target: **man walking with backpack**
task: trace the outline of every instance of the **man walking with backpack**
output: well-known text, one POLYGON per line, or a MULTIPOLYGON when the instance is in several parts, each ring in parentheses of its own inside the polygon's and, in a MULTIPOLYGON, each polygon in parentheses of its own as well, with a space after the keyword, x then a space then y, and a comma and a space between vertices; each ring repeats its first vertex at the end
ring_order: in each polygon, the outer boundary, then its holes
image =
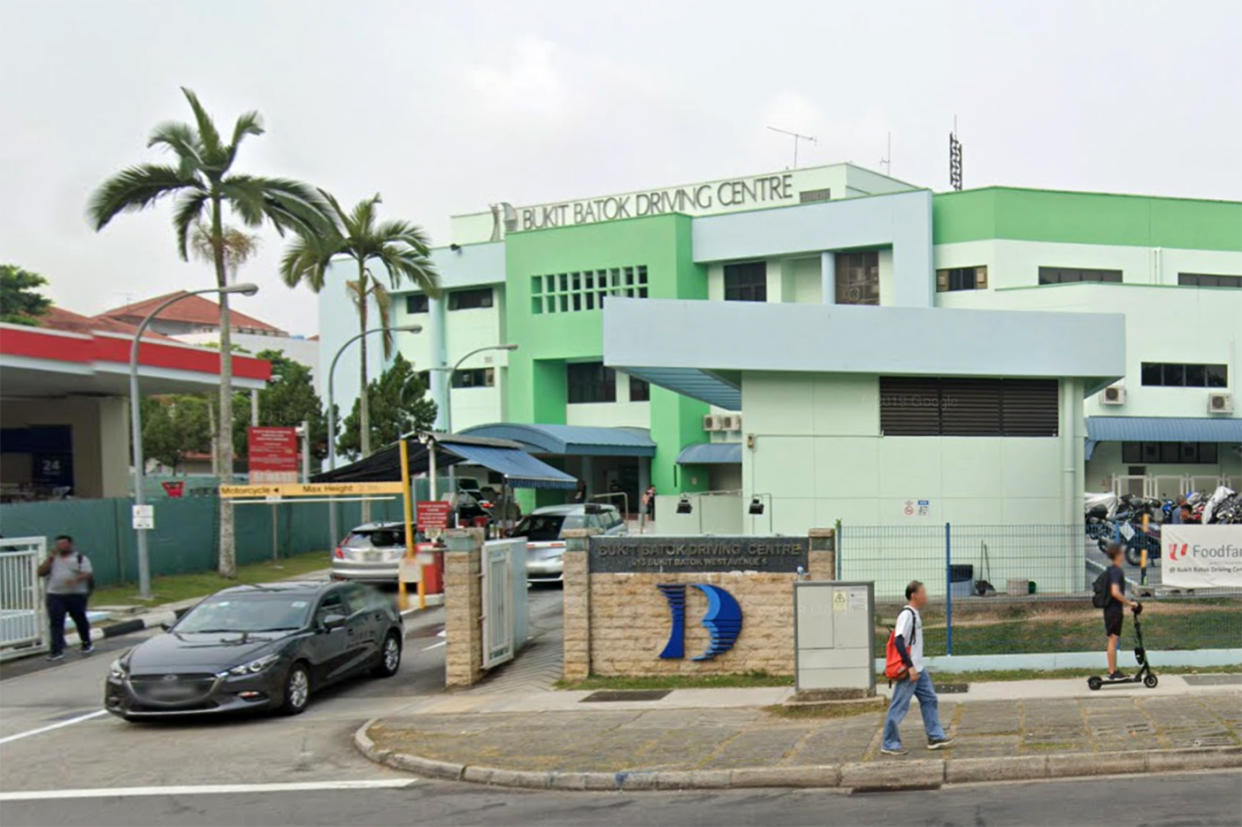
POLYGON ((69 535, 59 535, 56 539, 54 548, 38 569, 39 576, 47 578, 46 591, 46 605, 50 629, 50 649, 47 660, 58 661, 65 657, 65 634, 64 630, 66 615, 72 618, 77 629, 83 654, 90 654, 93 650, 90 634, 90 623, 86 612, 88 596, 94 584, 91 563, 85 555, 75 550, 73 540, 69 535))
MULTIPOLYGON (((907 714, 912 697, 918 698, 930 750, 939 750, 951 744, 940 723, 938 711, 938 700, 923 661, 923 634, 920 610, 926 605, 927 597, 924 585, 916 579, 904 589, 908 604, 901 609, 889 645, 894 648, 896 657, 889 660, 900 660, 900 668, 887 675, 895 681, 891 700, 884 725, 881 754, 899 756, 909 754, 902 745, 898 726, 907 714)), ((886 667, 886 674, 894 671, 886 667)))

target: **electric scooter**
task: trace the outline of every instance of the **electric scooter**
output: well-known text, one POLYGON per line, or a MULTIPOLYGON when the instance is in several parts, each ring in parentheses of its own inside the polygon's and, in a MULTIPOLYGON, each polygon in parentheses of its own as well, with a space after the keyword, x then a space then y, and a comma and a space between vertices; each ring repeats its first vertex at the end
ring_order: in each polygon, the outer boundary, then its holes
POLYGON ((1133 675, 1115 680, 1098 676, 1090 676, 1087 682, 1090 690, 1098 690, 1102 687, 1130 683, 1141 683, 1148 688, 1155 688, 1158 683, 1158 678, 1152 671, 1146 657, 1143 641, 1139 616, 1142 610, 1142 603, 1136 606, 1133 614, 1136 642, 1134 652, 1139 668, 1133 675))

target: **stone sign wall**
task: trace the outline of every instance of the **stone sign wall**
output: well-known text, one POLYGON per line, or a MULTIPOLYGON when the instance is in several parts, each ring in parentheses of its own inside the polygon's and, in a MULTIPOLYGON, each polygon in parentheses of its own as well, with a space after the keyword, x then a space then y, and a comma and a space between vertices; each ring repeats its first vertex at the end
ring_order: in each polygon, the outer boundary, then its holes
POLYGON ((723 674, 762 670, 772 674, 794 674, 793 586, 800 565, 812 580, 831 580, 836 574, 833 530, 813 530, 810 537, 591 537, 588 532, 566 532, 564 603, 564 674, 568 681, 595 675, 723 674))

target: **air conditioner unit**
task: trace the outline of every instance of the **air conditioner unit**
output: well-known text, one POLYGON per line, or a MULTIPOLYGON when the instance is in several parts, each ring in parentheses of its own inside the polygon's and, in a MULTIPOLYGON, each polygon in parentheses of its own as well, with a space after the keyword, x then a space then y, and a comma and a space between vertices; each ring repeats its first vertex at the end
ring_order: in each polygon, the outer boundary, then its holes
POLYGON ((1212 414, 1227 414, 1232 413, 1234 409, 1232 393, 1210 393, 1208 397, 1208 412, 1212 414))
POLYGON ((742 426, 741 417, 740 415, 725 415, 723 418, 724 422, 724 426, 723 430, 734 432, 740 431, 742 426))
POLYGON ((1118 385, 1106 387, 1102 393, 1100 401, 1102 405, 1119 406, 1124 404, 1126 399, 1126 394, 1124 386, 1118 385))
POLYGON ((710 432, 718 431, 722 430, 722 417, 715 415, 705 415, 703 418, 703 430, 710 432))

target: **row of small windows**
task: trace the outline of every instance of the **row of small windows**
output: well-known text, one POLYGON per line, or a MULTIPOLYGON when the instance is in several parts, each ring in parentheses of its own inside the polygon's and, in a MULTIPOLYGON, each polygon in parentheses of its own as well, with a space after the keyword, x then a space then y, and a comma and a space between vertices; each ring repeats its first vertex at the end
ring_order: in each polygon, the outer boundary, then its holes
POLYGON ((1122 283, 1122 271, 1115 269, 1102 269, 1055 267, 1039 267, 1039 285, 1080 282, 1122 283))
MULTIPOLYGON (((878 305, 880 296, 879 279, 879 255, 878 250, 835 254, 835 303, 841 304, 878 305)), ((725 301, 767 302, 767 266, 765 260, 727 264, 723 268, 723 292, 725 301)))
POLYGON ((1122 461, 1126 463, 1135 463, 1150 464, 1155 463, 1214 464, 1218 462, 1218 443, 1174 442, 1122 442, 1122 461))
POLYGON ((880 429, 884 436, 974 436, 1049 437, 1058 435, 1058 384, 1056 380, 931 378, 915 377, 880 377, 880 429))
POLYGON ((1179 285, 1185 286, 1242 288, 1242 276, 1236 275, 1224 275, 1189 273, 1179 273, 1179 285))
POLYGON ((937 292, 948 292, 966 290, 987 289, 987 266, 977 266, 969 267, 942 269, 936 271, 937 285, 937 292))
MULTIPOLYGON (((449 291, 447 295, 448 303, 448 310, 453 311, 475 309, 490 308, 494 306, 494 292, 491 287, 449 291)), ((429 309, 429 298, 426 294, 418 293, 412 293, 405 296, 406 314, 428 313, 429 309)))
MULTIPOLYGON (((477 368, 475 369, 458 369, 452 373, 451 387, 455 389, 468 388, 495 387, 495 368, 477 368)), ((417 374, 425 387, 430 388, 430 371, 422 371, 417 374)))
POLYGON ((1223 388, 1228 386, 1228 370, 1226 364, 1165 363, 1143 362, 1141 366, 1141 384, 1146 386, 1185 387, 1204 387, 1223 388))
MULTIPOLYGON (((567 402, 573 404, 611 402, 616 402, 617 375, 615 370, 605 366, 600 361, 587 363, 571 363, 566 366, 567 402)), ((633 376, 628 376, 630 401, 650 401, 650 387, 648 382, 633 376)))
POLYGON ((621 296, 633 298, 648 298, 648 271, 645 265, 631 266, 543 275, 531 277, 531 308, 534 315, 586 311, 602 309, 606 296, 621 296))

